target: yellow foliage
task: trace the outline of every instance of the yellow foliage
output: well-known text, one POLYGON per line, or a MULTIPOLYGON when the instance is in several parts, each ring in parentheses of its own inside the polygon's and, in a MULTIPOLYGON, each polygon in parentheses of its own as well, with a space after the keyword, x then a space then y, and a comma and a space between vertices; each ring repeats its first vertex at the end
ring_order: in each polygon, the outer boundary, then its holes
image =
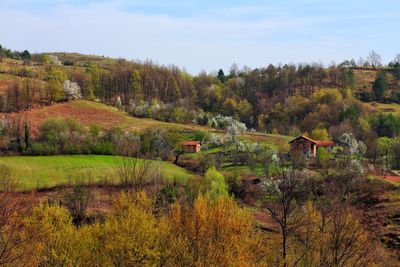
POLYGON ((180 206, 175 206, 169 218, 171 227, 176 235, 173 244, 180 246, 173 250, 176 251, 172 260, 174 265, 185 266, 216 266, 245 265, 256 264, 262 247, 258 239, 253 230, 253 221, 251 215, 239 208, 231 198, 220 198, 214 202, 207 196, 200 195, 195 202, 192 210, 182 210, 180 206))
POLYGON ((315 140, 326 140, 330 139, 329 133, 328 132, 326 128, 315 128, 311 133, 309 137, 315 140))
POLYGON ((30 234, 34 235, 35 239, 33 251, 34 251, 33 255, 30 259, 30 265, 51 266, 70 266, 75 265, 78 258, 76 247, 78 244, 76 241, 76 233, 74 225, 72 223, 72 218, 67 209, 57 206, 51 206, 41 205, 34 208, 32 214, 26 220, 26 226, 25 231, 30 234))
POLYGON ((99 238, 103 247, 103 252, 108 258, 110 264, 118 266, 147 265, 158 265, 162 254, 162 240, 163 233, 167 231, 167 226, 163 220, 156 220, 152 213, 148 210, 151 202, 147 196, 143 193, 138 193, 137 195, 131 196, 127 194, 123 194, 114 201, 114 211, 107 217, 100 235, 99 238))
POLYGON ((208 196, 198 196, 192 208, 183 208, 178 204, 173 205, 169 214, 157 216, 153 214, 153 201, 144 192, 129 194, 122 194, 114 199, 112 212, 106 216, 105 221, 79 227, 73 225, 71 216, 66 209, 56 206, 41 205, 35 208, 30 216, 26 218, 26 231, 36 233, 35 237, 29 245, 34 247, 34 254, 25 265, 36 266, 156 266, 164 265, 171 266, 191 266, 242 265, 261 264, 265 256, 265 249, 258 235, 254 231, 252 216, 237 206, 232 198, 220 198, 213 202, 208 196))
POLYGON ((323 104, 331 104, 342 101, 343 99, 342 95, 338 89, 334 88, 323 88, 313 94, 313 99, 317 102, 323 104))

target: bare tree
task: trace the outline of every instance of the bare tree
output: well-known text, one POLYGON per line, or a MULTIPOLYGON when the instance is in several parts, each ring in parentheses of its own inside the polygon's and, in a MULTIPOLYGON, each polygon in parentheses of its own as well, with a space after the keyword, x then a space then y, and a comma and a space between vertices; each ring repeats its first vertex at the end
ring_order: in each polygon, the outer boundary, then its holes
POLYGON ((154 162, 148 159, 142 159, 131 157, 122 157, 116 164, 116 171, 119 177, 121 184, 126 188, 140 189, 150 182, 150 181, 156 173, 156 169, 154 165, 154 162))
POLYGON ((400 65, 400 53, 398 55, 397 53, 394 59, 393 62, 394 63, 398 65, 400 65))
POLYGON ((267 199, 264 203, 263 206, 273 219, 273 221, 277 223, 282 241, 281 255, 282 257, 282 266, 287 266, 287 244, 289 235, 293 233, 297 229, 304 224, 304 219, 299 210, 298 201, 307 193, 303 186, 308 174, 303 170, 280 162, 272 162, 269 166, 265 168, 266 172, 266 179, 264 183, 267 199), (274 173, 271 176, 270 173, 274 173))
POLYGON ((382 59, 381 56, 373 50, 369 53, 369 54, 367 58, 367 60, 373 68, 374 67, 380 66, 383 64, 381 63, 382 59))
POLYGON ((79 178, 72 182, 67 190, 64 195, 63 201, 62 202, 68 209, 70 211, 75 223, 80 224, 85 217, 87 208, 92 197, 92 194, 90 188, 90 178, 87 185, 83 178, 79 178))

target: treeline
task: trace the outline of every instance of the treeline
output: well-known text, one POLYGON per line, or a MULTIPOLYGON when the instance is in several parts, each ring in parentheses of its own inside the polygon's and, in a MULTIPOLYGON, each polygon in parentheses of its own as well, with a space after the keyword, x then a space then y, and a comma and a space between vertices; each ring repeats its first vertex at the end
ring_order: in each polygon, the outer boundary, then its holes
POLYGON ((32 56, 30 52, 28 50, 20 51, 13 51, 4 47, 0 44, 0 61, 1 63, 2 58, 9 58, 17 60, 27 60, 27 61, 31 60, 32 56))
MULTIPOLYGON (((28 109, 37 104, 43 105, 75 98, 97 99, 125 110, 135 116, 148 117, 166 121, 207 124, 205 121, 218 114, 230 116, 246 124, 248 128, 254 128, 271 132, 275 130, 282 134, 309 131, 316 127, 318 123, 302 123, 302 117, 310 117, 309 121, 319 119, 311 117, 321 113, 331 118, 321 118, 321 124, 337 125, 347 119, 345 113, 353 112, 339 102, 342 98, 349 103, 354 112, 365 112, 355 99, 350 100, 355 93, 356 81, 353 68, 359 65, 353 60, 345 61, 340 64, 326 67, 321 64, 299 64, 271 65, 255 69, 244 67, 240 69, 234 64, 227 75, 222 70, 214 74, 201 73, 195 77, 173 66, 159 66, 150 61, 142 62, 96 58, 91 59, 83 57, 88 62, 84 63, 79 61, 79 56, 66 54, 62 55, 63 63, 58 59, 57 55, 41 54, 33 54, 34 66, 27 65, 4 68, 3 73, 20 76, 1 97, 2 111, 7 112, 28 109), (338 91, 342 96, 336 100, 334 109, 329 105, 332 101, 323 99, 312 105, 307 104, 308 99, 315 99, 320 90, 327 88, 338 91), (298 113, 292 109, 294 99, 302 100, 305 107, 299 107, 298 113), (276 125, 277 116, 282 116, 283 126, 276 125), (339 119, 337 113, 343 113, 339 119), (293 126, 298 130, 289 129, 293 126), (71 94, 71 91, 80 93, 71 94)), ((390 64, 393 78, 387 79, 390 71, 382 70, 378 72, 371 91, 367 90, 359 95, 363 100, 400 101, 400 94, 396 89, 400 80, 400 61, 397 57, 390 64)), ((377 68, 381 65, 379 55, 372 53, 368 57, 369 66, 377 68)))
MULTIPOLYGON (((30 123, 16 120, 7 121, 7 125, 0 126, 1 135, 6 137, 7 140, 11 140, 6 150, 26 155, 48 155, 71 154, 86 154, 111 155, 132 156, 150 158, 158 158, 164 160, 174 160, 178 142, 184 139, 183 134, 178 131, 158 128, 152 128, 139 133, 129 131, 125 131, 118 127, 113 127, 109 129, 103 130, 95 124, 85 127, 75 120, 69 118, 65 119, 59 118, 49 118, 42 123, 39 128, 39 136, 34 140, 31 139, 30 123)), ((190 136, 186 134, 186 138, 201 138, 205 133, 199 131, 190 136)))

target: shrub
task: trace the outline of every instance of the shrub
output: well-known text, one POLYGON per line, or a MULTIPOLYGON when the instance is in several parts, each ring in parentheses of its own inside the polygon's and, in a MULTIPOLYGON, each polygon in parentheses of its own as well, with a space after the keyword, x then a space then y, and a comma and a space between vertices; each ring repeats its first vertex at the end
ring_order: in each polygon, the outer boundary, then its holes
POLYGON ((70 183, 70 188, 65 192, 62 203, 67 207, 71 214, 75 223, 80 224, 85 217, 89 202, 91 198, 91 192, 89 187, 84 183, 83 179, 78 179, 71 184, 70 183))
POLYGON ((120 183, 126 188, 141 189, 152 179, 155 172, 155 168, 154 164, 151 160, 125 157, 122 157, 120 161, 116 163, 116 171, 120 179, 120 183))
POLYGON ((39 156, 42 155, 42 156, 51 155, 55 155, 59 153, 59 147, 55 146, 51 146, 46 143, 33 143, 32 146, 30 154, 39 156))
POLYGON ((110 155, 114 154, 114 147, 112 143, 107 141, 102 141, 94 143, 90 142, 87 143, 89 143, 88 145, 90 153, 94 154, 103 155, 110 155))
POLYGON ((73 66, 74 64, 75 63, 71 60, 65 60, 63 63, 63 65, 68 66, 73 66))
POLYGON ((221 197, 226 197, 229 195, 228 192, 228 187, 225 181, 225 179, 223 175, 218 171, 216 169, 213 165, 205 172, 203 186, 204 190, 209 193, 211 199, 215 200, 221 197))

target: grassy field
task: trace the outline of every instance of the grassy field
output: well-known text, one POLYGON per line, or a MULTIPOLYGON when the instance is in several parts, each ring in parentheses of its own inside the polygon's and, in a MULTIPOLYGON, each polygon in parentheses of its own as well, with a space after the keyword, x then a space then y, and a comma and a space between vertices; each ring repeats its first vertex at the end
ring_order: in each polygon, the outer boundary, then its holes
MULTIPOLYGON (((94 182, 105 180, 117 181, 115 169, 117 163, 120 158, 116 156, 79 155, 69 155, 67 156, 42 156, 32 157, 28 156, 12 157, 0 157, 0 164, 5 164, 11 168, 20 183, 23 190, 27 190, 37 188, 51 187, 67 183, 71 178, 73 179, 82 175, 86 176, 90 174, 94 182)), ((176 179, 183 182, 192 177, 192 174, 181 168, 167 162, 161 162, 155 161, 156 166, 160 166, 161 177, 168 180, 176 179)))

